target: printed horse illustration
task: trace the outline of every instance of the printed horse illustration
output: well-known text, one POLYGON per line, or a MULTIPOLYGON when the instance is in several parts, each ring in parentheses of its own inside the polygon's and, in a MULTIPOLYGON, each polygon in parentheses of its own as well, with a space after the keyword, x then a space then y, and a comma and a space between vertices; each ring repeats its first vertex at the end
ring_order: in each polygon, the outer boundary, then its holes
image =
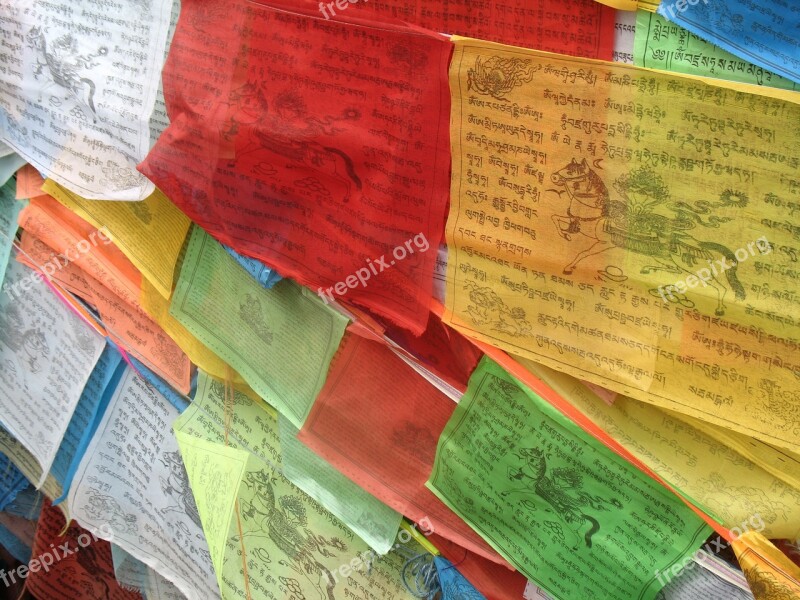
POLYGON ((33 76, 37 79, 46 72, 50 79, 49 83, 39 90, 39 101, 41 102, 42 93, 51 85, 59 86, 68 92, 66 99, 71 96, 83 107, 88 110, 94 122, 98 120, 93 98, 97 89, 93 80, 80 74, 80 69, 90 69, 100 64, 93 60, 100 56, 105 56, 108 52, 107 47, 100 47, 95 54, 80 55, 78 51, 77 40, 70 34, 66 34, 56 39, 49 48, 44 33, 40 26, 33 26, 27 34, 27 45, 38 52, 33 76))
POLYGON ((167 478, 159 477, 162 490, 167 497, 177 500, 178 504, 161 509, 162 515, 172 512, 185 513, 198 528, 202 529, 202 523, 189 482, 188 475, 184 466, 179 451, 166 452, 160 461, 169 468, 169 474, 167 478))
POLYGON ((535 511, 542 507, 542 501, 552 506, 552 510, 544 508, 548 512, 552 512, 565 523, 574 536, 573 551, 579 547, 581 539, 581 530, 588 523, 590 527, 583 536, 586 547, 592 548, 592 537, 600 530, 601 526, 597 519, 586 513, 585 506, 597 510, 609 510, 608 504, 621 509, 621 503, 615 499, 609 501, 581 490, 582 482, 580 474, 573 468, 554 468, 548 476, 546 456, 540 448, 522 448, 514 454, 524 463, 519 467, 509 467, 507 472, 510 480, 523 482, 524 487, 501 492, 501 497, 506 498, 516 494, 536 498, 525 498, 519 502, 529 510, 535 511))
MULTIPOLYGON (((249 472, 244 480, 247 487, 256 491, 251 501, 241 500, 242 515, 243 523, 254 526, 241 537, 267 537, 288 557, 289 562, 280 561, 310 581, 319 594, 320 600, 335 600, 334 592, 335 580, 332 574, 318 559, 316 555, 327 557, 336 556, 326 549, 327 545, 343 552, 347 549, 343 542, 335 538, 328 540, 311 532, 306 528, 307 520, 305 508, 297 496, 287 495, 276 500, 273 482, 264 471, 249 472)), ((233 541, 238 541, 240 536, 235 536, 233 541)))
MULTIPOLYGON (((782 394, 780 386, 774 380, 767 378, 759 378, 757 391, 753 400, 766 417, 765 421, 771 427, 786 432, 792 432, 796 435, 798 434, 796 401, 798 396, 797 391, 792 391, 791 400, 782 394)), ((800 379, 800 373, 795 369, 795 377, 800 379)))
MULTIPOLYGON (((232 91, 230 98, 230 116, 223 125, 222 137, 231 142, 238 135, 244 138, 245 144, 236 148, 236 157, 264 151, 277 155, 289 160, 286 168, 305 168, 323 173, 337 180, 345 190, 343 201, 349 202, 354 189, 361 191, 362 183, 348 154, 336 148, 324 145, 313 140, 318 137, 336 135, 341 129, 334 126, 337 121, 356 120, 361 117, 356 109, 346 109, 341 117, 326 117, 322 119, 308 115, 305 100, 292 91, 285 91, 276 96, 271 109, 262 84, 249 82, 232 91)), ((255 167, 256 174, 264 175, 274 175, 276 171, 269 162, 264 161, 255 167)))
MULTIPOLYGON (((592 240, 591 245, 578 253, 563 269, 564 274, 571 275, 581 261, 616 247, 652 257, 657 264, 644 267, 641 272, 648 273, 660 270, 671 273, 695 275, 698 267, 704 268, 718 258, 717 264, 730 264, 724 272, 729 285, 738 300, 745 299, 745 291, 736 274, 736 259, 730 249, 716 242, 700 241, 685 232, 699 224, 708 228, 730 219, 712 216, 705 223, 700 216, 710 209, 725 206, 743 206, 746 202, 739 193, 726 192, 719 203, 713 204, 703 201, 699 210, 683 202, 666 205, 668 193, 659 176, 646 169, 639 169, 615 182, 619 190, 628 202, 611 201, 607 187, 585 160, 579 162, 573 159, 569 164, 552 174, 551 179, 561 190, 550 189, 560 196, 566 192, 569 203, 565 214, 553 214, 552 219, 558 232, 565 240, 572 241, 574 236, 581 235, 592 240), (666 206, 677 213, 677 217, 671 218, 653 212, 657 206, 666 206)), ((716 315, 724 315, 726 306, 724 301, 729 289, 720 280, 721 272, 708 269, 709 275, 703 282, 713 289, 717 297, 716 315)))
MULTIPOLYGON (((189 481, 188 475, 179 452, 174 451, 165 453, 161 459, 162 464, 168 467, 170 472, 167 478, 159 477, 161 488, 166 497, 176 500, 177 504, 159 509, 162 515, 174 512, 188 516, 198 529, 203 530, 202 522, 189 481)), ((191 531, 183 520, 174 524, 178 530, 175 535, 180 539, 185 535, 187 542, 192 543, 191 531)), ((203 548, 194 549, 210 563, 211 559, 209 551, 203 548)), ((195 533, 194 538, 205 543, 204 534, 195 533)))

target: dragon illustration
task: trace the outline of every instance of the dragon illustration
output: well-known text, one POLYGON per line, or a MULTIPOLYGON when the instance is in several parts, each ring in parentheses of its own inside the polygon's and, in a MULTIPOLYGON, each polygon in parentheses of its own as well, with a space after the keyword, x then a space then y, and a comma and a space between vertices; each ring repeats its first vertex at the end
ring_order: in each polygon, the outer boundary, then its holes
POLYGON ((88 499, 87 504, 83 507, 83 511, 90 520, 107 522, 111 529, 120 534, 136 534, 138 529, 136 516, 134 514, 126 513, 120 506, 116 499, 111 496, 92 490, 88 499))
MULTIPOLYGON (((797 425, 797 406, 800 401, 800 392, 795 388, 789 387, 785 389, 773 380, 765 378, 759 378, 756 399, 764 412, 766 421, 770 426, 782 431, 791 431, 796 435, 800 434, 800 429, 797 425)), ((795 377, 800 377, 796 370, 795 377)))
MULTIPOLYGON (((147 179, 133 167, 129 166, 123 166, 112 160, 107 160, 105 166, 100 167, 104 176, 101 180, 101 185, 108 187, 116 191, 123 190, 143 185, 147 179)), ((145 224, 149 224, 150 220, 149 212, 146 217, 134 208, 134 214, 142 220, 145 224)), ((140 204, 135 202, 131 204, 140 204)), ((145 206, 144 210, 148 210, 145 206)))
POLYGON ((469 292, 469 299, 471 303, 466 310, 475 325, 490 324, 493 330, 516 337, 522 337, 531 335, 532 328, 522 307, 509 308, 500 296, 492 288, 485 286, 480 286, 475 282, 467 281, 463 288, 469 292))
POLYGON ((0 341, 19 354, 19 361, 26 361, 29 372, 34 374, 43 371, 40 361, 49 359, 50 351, 46 336, 39 325, 26 326, 20 310, 15 304, 10 304, 0 316, 0 341))
POLYGON ((769 497, 765 492, 758 488, 746 485, 736 485, 729 482, 718 471, 713 471, 708 477, 699 480, 700 489, 709 490, 708 495, 709 502, 713 498, 715 509, 724 522, 730 524, 738 522, 742 519, 742 515, 758 515, 767 523, 788 522, 790 511, 789 506, 776 498, 769 497))
POLYGON ((503 58, 499 56, 493 56, 483 60, 479 56, 476 60, 474 68, 468 69, 468 90, 474 90, 479 93, 487 95, 499 100, 506 100, 505 96, 515 88, 531 81, 536 71, 530 61, 516 58, 503 58))
POLYGON ((793 600, 797 598, 796 587, 793 591, 788 582, 788 576, 785 580, 775 573, 763 568, 755 566, 742 570, 753 593, 754 597, 760 600, 793 600))
POLYGON ((93 80, 81 74, 85 70, 91 69, 101 64, 94 59, 108 54, 108 49, 102 45, 96 53, 83 55, 78 52, 78 40, 70 33, 57 37, 49 46, 44 32, 40 26, 33 26, 26 35, 27 45, 38 53, 34 70, 34 76, 37 81, 42 74, 50 78, 50 82, 40 89, 39 101, 41 102, 41 94, 51 85, 55 85, 67 91, 66 99, 72 98, 91 115, 93 122, 97 122, 97 113, 94 104, 96 86, 93 80))

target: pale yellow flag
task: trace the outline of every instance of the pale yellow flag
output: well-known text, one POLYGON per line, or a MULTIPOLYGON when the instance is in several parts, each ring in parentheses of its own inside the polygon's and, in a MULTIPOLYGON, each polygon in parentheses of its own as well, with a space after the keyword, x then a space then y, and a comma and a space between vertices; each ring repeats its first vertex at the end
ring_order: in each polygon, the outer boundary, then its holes
POLYGON ((176 437, 206 538, 220 589, 224 589, 222 575, 227 538, 236 503, 239 488, 245 473, 249 455, 248 451, 217 443, 180 431, 175 431, 176 437))
POLYGON ((685 416, 620 395, 611 405, 604 401, 583 383, 570 376, 521 357, 515 357, 527 370, 546 383, 654 472, 725 527, 760 531, 769 537, 793 539, 800 536, 800 488, 788 484, 785 479, 765 469, 763 464, 749 459, 748 455, 728 446, 709 433, 720 428, 688 420, 685 416))

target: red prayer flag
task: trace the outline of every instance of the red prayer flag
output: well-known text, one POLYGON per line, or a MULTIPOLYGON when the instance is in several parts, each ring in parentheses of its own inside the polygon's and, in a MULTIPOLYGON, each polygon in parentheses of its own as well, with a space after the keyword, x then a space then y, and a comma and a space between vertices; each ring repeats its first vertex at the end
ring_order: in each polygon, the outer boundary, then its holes
POLYGON ((447 34, 454 34, 512 45, 588 58, 612 61, 614 38, 615 10, 592 0, 574 0, 567 2, 560 0, 418 0, 411 1, 386 0, 357 0, 352 12, 368 12, 386 18, 393 18, 447 34))
POLYGON ((330 368, 327 380, 298 436, 300 440, 357 484, 399 512, 416 521, 428 518, 436 533, 496 562, 507 564, 490 546, 459 517, 441 502, 425 485, 432 468, 439 436, 455 408, 455 403, 426 381, 385 346, 347 333, 330 368))
POLYGON ((418 335, 424 330, 429 311, 434 263, 442 236, 449 189, 449 95, 447 71, 451 46, 444 36, 397 24, 324 19, 315 3, 266 6, 244 0, 185 0, 163 75, 164 92, 171 123, 139 168, 190 217, 220 241, 243 254, 257 258, 329 299, 341 298, 370 309, 418 335))
POLYGON ((60 509, 51 505, 50 501, 45 498, 38 523, 27 582, 27 589, 39 600, 93 600, 97 598, 112 600, 142 600, 139 593, 123 589, 116 581, 112 561, 111 548, 108 542, 97 538, 84 529, 73 523, 62 535, 66 522, 60 509), (39 564, 33 565, 34 559, 39 564))
POLYGON ((394 327, 387 328, 385 334, 417 362, 462 393, 466 392, 468 381, 483 354, 476 346, 461 334, 443 322, 436 314, 430 316, 426 330, 418 337, 413 337, 404 330, 394 327))

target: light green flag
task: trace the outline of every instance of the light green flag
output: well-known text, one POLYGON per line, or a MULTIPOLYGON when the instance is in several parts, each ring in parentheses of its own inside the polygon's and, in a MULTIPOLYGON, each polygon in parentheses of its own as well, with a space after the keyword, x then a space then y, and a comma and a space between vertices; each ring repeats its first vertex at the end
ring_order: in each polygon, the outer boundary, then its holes
POLYGON ((705 76, 732 81, 791 90, 799 89, 800 85, 746 61, 701 38, 655 13, 639 10, 637 15, 634 50, 634 62, 637 66, 688 74, 705 76))
POLYGON ((176 436, 210 552, 220 590, 224 589, 225 585, 222 577, 225 561, 226 544, 237 497, 237 491, 245 474, 249 453, 243 450, 213 442, 178 430, 176 436))
POLYGON ((298 431, 285 417, 278 418, 284 473, 289 480, 319 502, 345 523, 377 553, 382 555, 388 552, 394 544, 403 516, 354 483, 307 447, 296 438, 298 431))
POLYGON ((412 596, 401 583, 401 572, 406 559, 424 551, 413 539, 396 545, 386 556, 380 558, 344 524, 317 502, 291 483, 283 474, 282 454, 276 413, 239 390, 226 395, 223 383, 200 372, 195 400, 173 424, 218 577, 222 599, 273 600, 277 598, 319 600, 374 597, 384 600, 412 600, 412 596))
POLYGON ((297 427, 301 426, 326 378, 330 362, 339 345, 348 320, 326 306, 321 300, 290 280, 283 280, 267 291, 231 258, 221 245, 200 228, 194 226, 177 286, 170 307, 170 313, 204 344, 240 374, 255 392, 285 416, 297 427))
POLYGON ((677 498, 600 443, 486 357, 470 378, 468 389, 442 433, 428 487, 522 573, 557 599, 600 598, 607 600, 652 600, 663 585, 662 571, 684 564, 712 530, 677 498))

